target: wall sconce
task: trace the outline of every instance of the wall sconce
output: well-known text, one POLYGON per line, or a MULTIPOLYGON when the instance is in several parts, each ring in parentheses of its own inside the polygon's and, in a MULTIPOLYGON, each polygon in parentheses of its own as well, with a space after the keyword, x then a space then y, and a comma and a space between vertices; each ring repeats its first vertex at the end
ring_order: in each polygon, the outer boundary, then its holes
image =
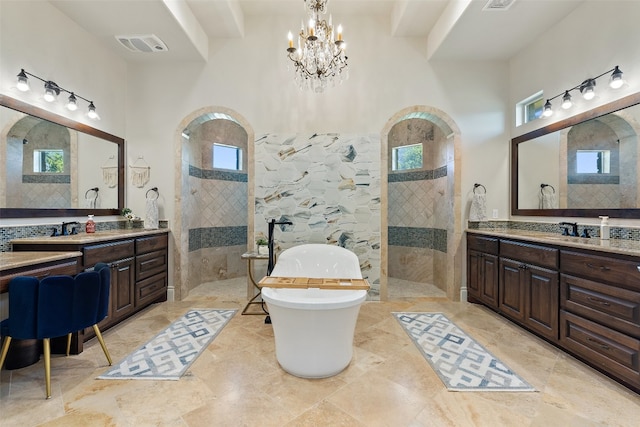
POLYGON ((575 90, 579 90, 585 100, 592 100, 595 96, 596 80, 601 77, 609 73, 611 73, 609 85, 612 89, 617 89, 623 86, 624 82, 623 77, 623 73, 619 68, 619 66, 615 66, 614 68, 603 73, 594 78, 590 78, 585 80, 571 89, 566 90, 555 96, 547 99, 543 107, 542 117, 550 117, 553 113, 553 109, 551 101, 561 96, 562 96, 562 108, 565 109, 571 108, 573 104, 570 92, 575 90))
POLYGON ((99 120, 99 117, 96 111, 96 108, 93 102, 60 86, 52 81, 43 79, 22 69, 17 76, 17 89, 23 92, 30 90, 28 75, 44 82, 44 99, 48 102, 54 102, 62 91, 69 94, 66 106, 70 111, 74 111, 78 109, 77 100, 79 98, 85 101, 89 104, 87 113, 88 117, 95 120, 99 120))

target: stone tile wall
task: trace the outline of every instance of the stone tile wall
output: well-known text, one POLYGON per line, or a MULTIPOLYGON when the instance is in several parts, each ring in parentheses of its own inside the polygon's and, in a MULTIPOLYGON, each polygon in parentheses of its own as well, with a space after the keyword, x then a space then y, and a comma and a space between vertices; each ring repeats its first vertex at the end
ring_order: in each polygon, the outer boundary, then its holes
POLYGON ((307 135, 287 135, 267 134, 256 138, 255 151, 255 236, 267 236, 267 222, 272 219, 292 221, 293 226, 277 226, 275 233, 276 250, 281 251, 290 247, 306 243, 318 243, 339 245, 352 251, 358 256, 363 275, 372 285, 370 299, 377 299, 379 294, 380 264, 380 136, 366 135, 344 135, 330 133, 307 135))

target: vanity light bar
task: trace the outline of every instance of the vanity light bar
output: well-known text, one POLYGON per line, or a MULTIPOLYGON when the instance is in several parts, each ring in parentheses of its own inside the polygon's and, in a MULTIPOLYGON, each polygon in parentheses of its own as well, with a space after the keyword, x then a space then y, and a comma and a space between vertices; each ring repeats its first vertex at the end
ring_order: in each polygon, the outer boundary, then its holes
POLYGON ((561 96, 562 96, 562 109, 568 109, 573 105, 571 98, 570 92, 574 90, 579 90, 585 100, 592 100, 595 96, 595 88, 597 79, 609 73, 611 73, 609 85, 612 89, 617 89, 624 86, 623 73, 619 68, 619 66, 615 66, 614 68, 603 73, 594 78, 590 78, 585 80, 571 89, 566 90, 555 96, 547 99, 545 104, 544 104, 542 116, 545 117, 550 117, 553 113, 551 101, 561 96))
POLYGON ((92 119, 97 120, 101 119, 96 112, 96 108, 93 102, 77 94, 62 87, 50 80, 46 80, 22 69, 17 76, 17 89, 23 92, 30 90, 29 80, 28 75, 43 82, 45 91, 44 98, 47 102, 52 102, 56 100, 61 91, 69 94, 66 106, 70 111, 75 111, 78 107, 77 103, 78 97, 88 103, 88 109, 87 116, 92 119))

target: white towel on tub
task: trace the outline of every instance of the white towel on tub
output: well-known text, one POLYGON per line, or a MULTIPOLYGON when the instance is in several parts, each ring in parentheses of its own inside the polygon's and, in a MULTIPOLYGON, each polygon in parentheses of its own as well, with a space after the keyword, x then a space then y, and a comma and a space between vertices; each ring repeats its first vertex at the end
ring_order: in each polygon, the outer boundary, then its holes
POLYGON ((469 216, 469 221, 482 221, 487 220, 486 201, 486 193, 474 193, 472 200, 471 205, 469 216))

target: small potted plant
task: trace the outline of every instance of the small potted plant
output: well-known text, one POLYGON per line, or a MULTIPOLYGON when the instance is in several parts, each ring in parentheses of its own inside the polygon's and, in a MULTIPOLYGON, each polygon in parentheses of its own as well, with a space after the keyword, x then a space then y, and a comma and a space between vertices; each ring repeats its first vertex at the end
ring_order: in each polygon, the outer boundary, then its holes
POLYGON ((256 242, 258 249, 258 254, 263 255, 268 255, 268 243, 266 239, 262 238, 257 238, 256 242))
POLYGON ((129 229, 133 228, 133 220, 135 219, 135 215, 130 208, 124 208, 121 213, 123 217, 124 217, 128 220, 125 224, 127 229, 129 229))

